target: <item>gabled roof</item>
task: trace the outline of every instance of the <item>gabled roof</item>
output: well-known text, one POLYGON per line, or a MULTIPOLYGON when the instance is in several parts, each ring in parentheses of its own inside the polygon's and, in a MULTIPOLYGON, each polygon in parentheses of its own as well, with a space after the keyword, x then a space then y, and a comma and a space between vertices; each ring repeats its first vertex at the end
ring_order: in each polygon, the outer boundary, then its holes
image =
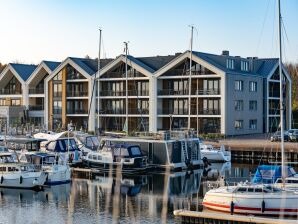
POLYGON ((37 67, 36 65, 20 64, 10 63, 10 64, 12 67, 25 82, 37 67))
POLYGON ((53 71, 54 70, 59 66, 60 62, 48 61, 43 61, 50 70, 53 71))
MULTIPOLYGON (((69 57, 71 60, 79 66, 87 73, 91 76, 93 75, 97 72, 98 68, 98 60, 96 59, 89 59, 83 58, 69 57)), ((103 67, 109 63, 109 62, 113 60, 113 59, 100 59, 101 67, 103 67)))
POLYGON ((277 58, 273 58, 271 59, 257 59, 254 63, 255 69, 256 67, 256 72, 261 75, 266 77, 271 73, 273 68, 278 64, 278 60, 277 58))
POLYGON ((137 57, 136 59, 152 69, 154 72, 158 70, 167 64, 175 58, 181 54, 179 53, 178 53, 174 55, 163 56, 147 57, 137 57))
POLYGON ((142 61, 137 58, 134 57, 130 55, 128 55, 127 58, 128 59, 132 61, 138 65, 142 67, 148 71, 152 73, 155 71, 150 67, 142 62, 142 61))

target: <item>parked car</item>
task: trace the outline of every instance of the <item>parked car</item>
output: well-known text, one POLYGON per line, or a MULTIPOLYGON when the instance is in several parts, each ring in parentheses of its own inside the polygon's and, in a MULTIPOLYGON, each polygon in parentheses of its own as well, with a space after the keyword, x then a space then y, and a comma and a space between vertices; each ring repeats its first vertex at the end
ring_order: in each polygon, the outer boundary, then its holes
POLYGON ((298 129, 291 129, 288 131, 289 141, 293 141, 297 142, 298 140, 298 129))
MULTIPOLYGON (((281 141, 281 133, 280 131, 276 131, 271 137, 271 140, 272 142, 277 141, 281 141)), ((289 141, 289 135, 287 131, 285 131, 284 134, 284 141, 289 141)))

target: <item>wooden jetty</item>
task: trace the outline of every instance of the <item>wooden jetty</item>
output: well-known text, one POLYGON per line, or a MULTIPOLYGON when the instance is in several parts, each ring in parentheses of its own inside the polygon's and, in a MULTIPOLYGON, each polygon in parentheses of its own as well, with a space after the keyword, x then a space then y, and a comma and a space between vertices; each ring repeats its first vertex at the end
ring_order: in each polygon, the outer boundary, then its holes
POLYGON ((260 217, 254 216, 232 215, 223 213, 207 212, 201 212, 185 210, 175 210, 174 213, 175 216, 180 218, 181 219, 181 223, 186 224, 212 224, 210 223, 215 224, 297 224, 298 220, 282 219, 277 219, 260 217))
MULTIPOLYGON (((268 136, 262 135, 250 135, 248 136, 237 136, 219 140, 215 141, 205 141, 206 144, 211 144, 216 147, 224 146, 231 151, 232 157, 232 161, 240 161, 244 162, 246 161, 252 163, 258 162, 261 160, 268 163, 276 161, 281 161, 280 142, 271 142, 268 136)), ((298 142, 285 142, 285 156, 288 162, 298 162, 298 142)))

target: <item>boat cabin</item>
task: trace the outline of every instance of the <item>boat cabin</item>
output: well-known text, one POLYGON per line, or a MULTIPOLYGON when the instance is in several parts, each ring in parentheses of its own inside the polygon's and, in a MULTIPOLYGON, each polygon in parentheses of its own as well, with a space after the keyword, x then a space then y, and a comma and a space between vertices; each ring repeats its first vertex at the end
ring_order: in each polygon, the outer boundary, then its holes
POLYGON ((116 161, 121 160, 121 158, 128 158, 143 157, 143 155, 139 146, 138 145, 122 144, 118 144, 114 145, 111 145, 103 146, 101 150, 104 152, 105 151, 111 151, 113 156, 113 160, 116 161))
POLYGON ((269 193, 282 191, 280 189, 273 187, 269 185, 248 185, 246 186, 240 186, 236 188, 235 189, 233 193, 269 193))
POLYGON ((11 138, 7 140, 8 144, 8 148, 10 148, 14 150, 26 150, 29 152, 39 151, 41 144, 41 142, 45 141, 45 139, 27 138, 11 138))
POLYGON ((59 139, 56 140, 52 141, 51 141, 46 144, 46 150, 53 152, 60 152, 64 153, 70 151, 74 151, 78 150, 79 152, 79 149, 76 142, 74 138, 63 138, 59 139))
POLYGON ((37 153, 35 154, 27 154, 26 157, 28 162, 37 165, 51 165, 55 163, 56 161, 56 156, 51 154, 43 153, 37 153))

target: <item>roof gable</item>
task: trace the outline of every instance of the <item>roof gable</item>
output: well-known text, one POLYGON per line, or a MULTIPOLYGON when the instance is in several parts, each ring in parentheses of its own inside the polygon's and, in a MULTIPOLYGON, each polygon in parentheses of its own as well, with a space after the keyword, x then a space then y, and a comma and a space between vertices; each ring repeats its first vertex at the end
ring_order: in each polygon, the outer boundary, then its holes
POLYGON ((11 67, 15 70, 23 81, 26 81, 34 71, 37 67, 36 65, 19 64, 11 63, 10 62, 11 67))

